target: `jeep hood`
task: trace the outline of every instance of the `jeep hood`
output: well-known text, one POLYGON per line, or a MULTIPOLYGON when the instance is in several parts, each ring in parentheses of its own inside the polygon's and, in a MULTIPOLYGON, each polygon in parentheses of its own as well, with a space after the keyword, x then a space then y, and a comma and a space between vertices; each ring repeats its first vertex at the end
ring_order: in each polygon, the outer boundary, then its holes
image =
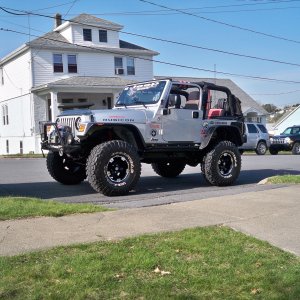
POLYGON ((139 123, 143 124, 147 122, 147 120, 152 119, 155 112, 148 110, 126 109, 114 109, 112 110, 96 110, 92 111, 93 117, 94 115, 94 121, 96 122, 107 123, 139 123))

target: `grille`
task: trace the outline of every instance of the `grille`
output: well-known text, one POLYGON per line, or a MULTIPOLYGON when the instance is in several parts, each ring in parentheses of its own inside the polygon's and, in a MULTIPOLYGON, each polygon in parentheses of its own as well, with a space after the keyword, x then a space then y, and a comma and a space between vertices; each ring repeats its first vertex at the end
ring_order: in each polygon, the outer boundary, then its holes
POLYGON ((285 143, 283 138, 281 139, 274 139, 273 142, 275 144, 284 144, 285 143))
POLYGON ((75 122, 77 118, 78 117, 59 117, 57 123, 60 125, 69 126, 72 130, 73 135, 75 136, 75 122))

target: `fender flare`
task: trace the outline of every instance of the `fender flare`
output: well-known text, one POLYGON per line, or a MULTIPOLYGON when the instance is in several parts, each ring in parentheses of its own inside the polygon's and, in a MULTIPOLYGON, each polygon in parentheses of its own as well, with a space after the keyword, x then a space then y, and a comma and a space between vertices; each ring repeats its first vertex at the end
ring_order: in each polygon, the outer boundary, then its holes
POLYGON ((242 138, 241 133, 238 128, 239 127, 234 126, 230 126, 226 125, 228 126, 213 126, 209 127, 207 132, 199 148, 201 150, 207 147, 216 131, 222 131, 226 129, 230 129, 229 133, 231 133, 228 135, 224 134, 223 140, 228 140, 232 142, 238 146, 241 146, 243 143, 243 136, 242 138))

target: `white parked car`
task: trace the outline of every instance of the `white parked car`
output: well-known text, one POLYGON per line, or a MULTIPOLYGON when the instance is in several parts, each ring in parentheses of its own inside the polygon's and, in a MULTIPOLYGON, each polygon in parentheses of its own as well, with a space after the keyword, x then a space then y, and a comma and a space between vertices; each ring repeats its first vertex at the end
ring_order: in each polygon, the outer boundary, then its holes
POLYGON ((256 152, 256 154, 260 155, 264 155, 267 151, 270 146, 270 140, 268 132, 265 126, 261 123, 249 123, 245 122, 245 133, 247 137, 247 142, 243 144, 243 145, 239 147, 240 152, 242 153, 246 150, 252 150, 256 152))

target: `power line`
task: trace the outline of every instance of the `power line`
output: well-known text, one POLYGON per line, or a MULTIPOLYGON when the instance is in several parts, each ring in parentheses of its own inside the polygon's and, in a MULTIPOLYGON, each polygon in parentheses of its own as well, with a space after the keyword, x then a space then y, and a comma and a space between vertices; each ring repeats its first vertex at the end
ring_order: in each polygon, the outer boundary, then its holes
MULTIPOLYGON (((188 69, 206 72, 213 73, 217 73, 222 75, 238 77, 246 78, 251 79, 268 81, 285 83, 300 84, 300 81, 287 80, 281 79, 271 78, 269 77, 255 76, 226 72, 218 71, 192 66, 183 65, 159 60, 156 60, 148 58, 126 54, 127 57, 129 57, 147 61, 149 61, 161 64, 178 67, 188 69)), ((83 45, 75 44, 75 43, 71 45, 74 45, 80 48, 90 49, 99 52, 119 55, 121 54, 117 51, 109 50, 103 48, 87 46, 83 45)), ((68 42, 61 41, 47 37, 41 37, 35 36, 41 39, 58 42, 58 43, 70 45, 70 43, 68 42)), ((1 31, 4 31, 11 32, 24 35, 29 35, 26 33, 17 31, 10 29, 0 28, 1 31)))
MULTIPOLYGON (((281 61, 283 60, 270 59, 256 56, 238 53, 223 50, 200 46, 171 40, 145 35, 130 32, 124 31, 121 30, 120 32, 128 35, 140 37, 158 41, 174 44, 182 46, 209 51, 225 54, 234 56, 241 57, 263 61, 281 64, 295 66, 300 67, 300 64, 291 62, 281 61)), ((29 14, 37 15, 37 16, 49 18, 53 19, 55 17, 46 15, 33 13, 31 12, 26 12, 29 14)), ((72 22, 76 24, 83 25, 88 25, 77 21, 70 20, 62 18, 62 20, 72 22)), ((103 27, 97 26, 93 26, 100 29, 103 27)), ((8 8, 5 8, 7 13, 11 13, 6 9, 8 8)), ((1 6, 0 9, 4 9, 1 6)), ((20 10, 15 10, 18 11, 22 11, 20 10)), ((119 30, 114 30, 117 31, 119 30)))
POLYGON ((300 44, 300 41, 287 38, 281 36, 277 36, 275 35, 262 32, 247 28, 217 20, 205 17, 192 13, 188 12, 178 9, 172 8, 159 4, 146 0, 138 0, 138 1, 146 3, 172 11, 176 11, 181 13, 187 15, 202 19, 211 22, 229 27, 241 30, 268 37, 272 38, 286 41, 294 43, 300 44))

